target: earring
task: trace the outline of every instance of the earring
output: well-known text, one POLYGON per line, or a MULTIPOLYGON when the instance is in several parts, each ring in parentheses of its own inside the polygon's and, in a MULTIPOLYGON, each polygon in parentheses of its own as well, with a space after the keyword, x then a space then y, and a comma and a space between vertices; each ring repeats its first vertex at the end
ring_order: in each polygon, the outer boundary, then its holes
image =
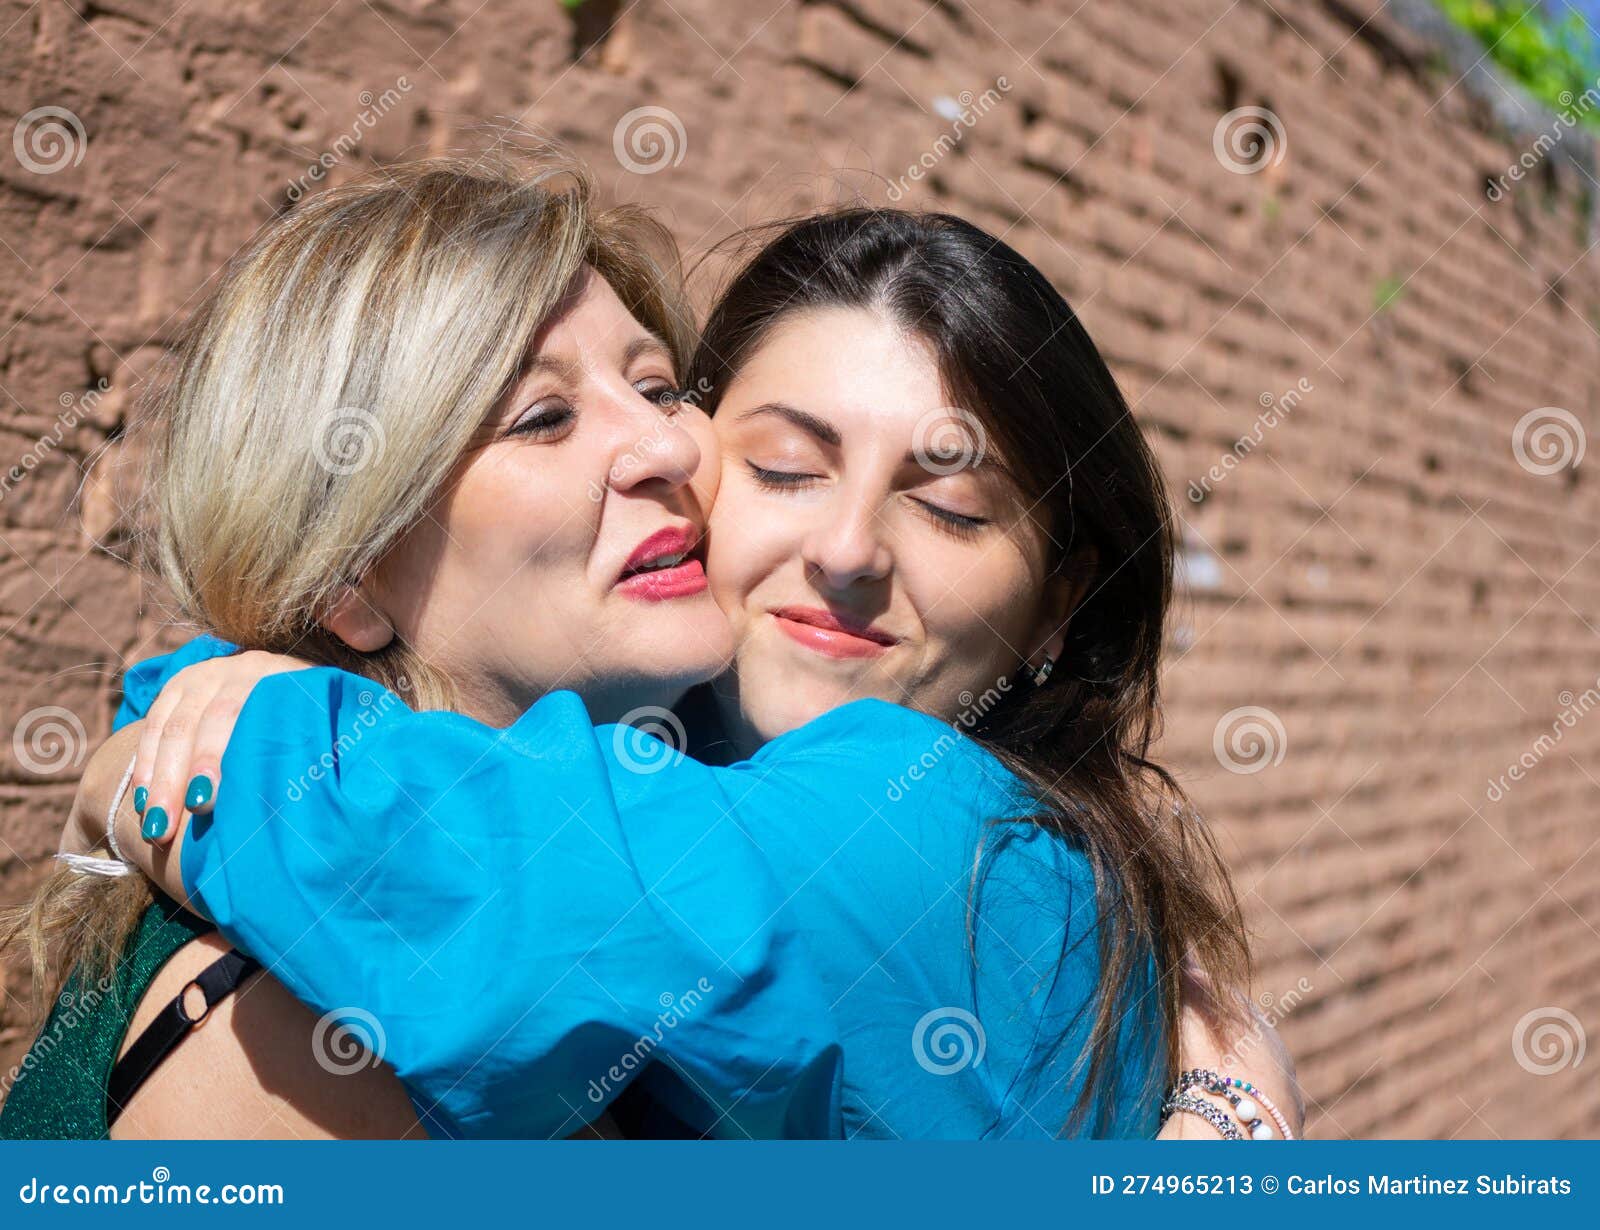
POLYGON ((1033 671, 1033 681, 1036 687, 1044 685, 1050 676, 1054 665, 1054 659, 1047 655, 1042 664, 1033 671))

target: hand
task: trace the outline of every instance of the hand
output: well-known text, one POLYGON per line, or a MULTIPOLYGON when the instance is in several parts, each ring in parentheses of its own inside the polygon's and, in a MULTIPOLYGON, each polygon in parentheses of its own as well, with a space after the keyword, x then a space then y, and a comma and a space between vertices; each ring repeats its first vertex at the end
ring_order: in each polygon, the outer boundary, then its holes
POLYGON ((132 782, 134 807, 141 816, 141 835, 153 844, 164 845, 173 840, 183 811, 203 815, 213 808, 220 785, 220 762, 244 702, 257 682, 270 675, 307 668, 315 664, 290 656, 258 651, 248 651, 195 663, 177 672, 164 686, 142 722, 132 782))

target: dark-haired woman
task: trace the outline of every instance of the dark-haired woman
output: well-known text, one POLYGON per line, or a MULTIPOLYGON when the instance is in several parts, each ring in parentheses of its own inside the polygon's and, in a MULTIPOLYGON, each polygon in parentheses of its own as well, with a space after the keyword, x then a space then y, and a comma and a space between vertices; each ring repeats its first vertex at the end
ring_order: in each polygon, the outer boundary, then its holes
MULTIPOLYGON (((1180 973, 1202 986, 1243 986, 1248 962, 1237 912, 1211 844, 1169 777, 1146 758, 1157 714, 1157 666, 1171 573, 1170 515, 1149 449, 1086 332, 1041 274, 1006 245, 957 218, 849 210, 797 224, 741 271, 711 315, 692 374, 723 448, 723 479, 710 521, 707 576, 736 633, 735 667, 686 705, 695 759, 628 725, 595 727, 570 693, 548 695, 503 732, 451 713, 414 713, 363 678, 327 668, 262 681, 243 707, 223 764, 191 765, 217 789, 159 871, 319 1012, 359 1010, 381 1021, 386 1053, 432 1127, 468 1135, 573 1130, 634 1086, 622 1108, 641 1131, 725 1132, 752 1091, 717 1084, 717 1048, 737 1055, 753 1040, 697 1029, 690 1009, 665 1027, 607 1007, 641 1002, 651 942, 703 947, 708 994, 755 995, 777 968, 815 973, 827 1019, 807 1019, 814 997, 772 1007, 808 1039, 837 1035, 844 1057, 839 1119, 821 1130, 906 1136, 1153 1135, 1178 1059, 1180 973), (571 975, 552 986, 519 978, 517 951, 530 944, 572 953, 571 975), (748 935, 729 924, 725 906, 770 896, 773 911, 748 935), (589 1012, 604 1023, 574 1044, 570 1021, 589 1012), (753 850, 765 869, 759 884, 740 877, 753 850)), ((149 804, 177 815, 183 779, 141 757, 149 804)), ((790 1088, 779 1099, 791 1114, 830 1103, 827 1090, 790 1088)), ((250 673, 246 659, 209 668, 250 673)))

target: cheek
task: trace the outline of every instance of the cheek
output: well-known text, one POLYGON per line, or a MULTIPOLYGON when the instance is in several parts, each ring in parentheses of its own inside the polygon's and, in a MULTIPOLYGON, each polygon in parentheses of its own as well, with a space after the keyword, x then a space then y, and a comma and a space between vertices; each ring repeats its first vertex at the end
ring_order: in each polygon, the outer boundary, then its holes
POLYGON ((795 552, 785 518, 767 502, 755 497, 742 483, 724 483, 709 520, 708 577, 715 600, 736 620, 750 594, 795 552))
POLYGON ((458 575, 476 576, 480 586, 500 587, 507 596, 520 587, 505 584, 515 575, 544 583, 571 573, 588 558, 599 507, 584 488, 587 474, 577 458, 557 458, 556 451, 525 449, 511 444, 492 447, 470 464, 440 518, 444 552, 458 575))
POLYGON ((926 633, 931 641, 941 644, 950 656, 985 665, 1022 656, 1026 651, 1022 643, 1034 621, 1039 590, 1023 560, 1008 548, 995 548, 976 556, 967 551, 964 559, 948 559, 938 570, 925 569, 917 587, 916 603, 924 613, 926 633))
POLYGON ((685 424, 686 430, 700 451, 701 461, 690 484, 703 512, 708 515, 719 497, 723 461, 720 452, 720 444, 710 420, 702 411, 692 408, 682 412, 692 416, 685 424))

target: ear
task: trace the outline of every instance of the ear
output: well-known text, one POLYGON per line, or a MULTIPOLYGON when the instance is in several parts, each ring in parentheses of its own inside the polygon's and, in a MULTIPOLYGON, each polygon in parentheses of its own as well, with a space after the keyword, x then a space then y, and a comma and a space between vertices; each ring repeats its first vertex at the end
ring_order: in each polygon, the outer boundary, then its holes
POLYGON ((388 617, 367 596, 360 585, 348 584, 343 586, 333 603, 320 621, 324 629, 355 651, 362 653, 373 653, 385 647, 394 639, 394 628, 388 617))
POLYGON ((1047 659, 1058 663, 1063 653, 1067 630, 1072 614, 1084 596, 1095 573, 1095 553, 1089 551, 1075 555, 1046 579, 1041 600, 1039 619, 1031 639, 1033 650, 1025 661, 1031 670, 1038 670, 1047 659))

